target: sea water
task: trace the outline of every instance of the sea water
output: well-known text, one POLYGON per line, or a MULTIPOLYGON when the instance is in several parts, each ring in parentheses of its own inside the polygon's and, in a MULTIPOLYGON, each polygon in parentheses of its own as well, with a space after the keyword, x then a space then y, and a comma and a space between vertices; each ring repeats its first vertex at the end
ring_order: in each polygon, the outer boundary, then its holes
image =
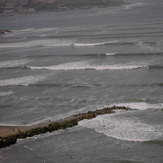
POLYGON ((163 4, 161 0, 125 0, 126 4, 119 7, 99 8, 95 8, 84 10, 77 10, 53 12, 43 12, 32 14, 3 17, 0 18, 0 28, 5 29, 10 29, 12 32, 0 36, 0 125, 29 125, 50 120, 57 120, 75 114, 111 106, 115 105, 130 107, 131 111, 116 112, 115 114, 99 116, 96 118, 79 122, 78 126, 66 130, 62 130, 37 136, 23 140, 18 140, 17 144, 5 148, 0 151, 0 162, 7 163, 26 163, 30 162, 35 163, 66 163, 70 162, 93 163, 163 163, 163 157, 162 153, 163 149, 163 64, 163 4))

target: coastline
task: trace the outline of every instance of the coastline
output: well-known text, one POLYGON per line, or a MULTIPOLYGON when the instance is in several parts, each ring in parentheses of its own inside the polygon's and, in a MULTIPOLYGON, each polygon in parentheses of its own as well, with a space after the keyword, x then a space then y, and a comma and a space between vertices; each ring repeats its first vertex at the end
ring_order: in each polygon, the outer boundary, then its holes
POLYGON ((35 125, 29 126, 0 126, 0 148, 5 148, 3 147, 9 146, 16 143, 17 141, 17 139, 24 139, 28 137, 30 137, 41 134, 67 128, 72 127, 79 124, 78 123, 78 122, 85 119, 91 119, 96 117, 99 115, 109 114, 113 113, 117 110, 130 110, 130 108, 124 107, 112 106, 112 107, 100 109, 94 111, 90 111, 85 113, 76 114, 57 121, 52 121, 41 123, 35 125))

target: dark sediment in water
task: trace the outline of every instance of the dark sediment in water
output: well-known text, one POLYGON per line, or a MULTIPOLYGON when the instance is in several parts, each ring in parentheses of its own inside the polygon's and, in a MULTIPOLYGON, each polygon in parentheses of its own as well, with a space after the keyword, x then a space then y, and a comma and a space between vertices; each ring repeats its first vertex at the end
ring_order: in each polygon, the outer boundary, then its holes
POLYGON ((17 139, 25 139, 25 138, 34 136, 40 134, 54 131, 67 128, 72 127, 78 124, 79 121, 86 119, 90 119, 94 118, 99 115, 109 114, 113 113, 117 110, 130 110, 128 109, 130 108, 113 106, 113 107, 95 110, 96 111, 90 111, 86 113, 82 113, 71 116, 57 121, 52 122, 48 122, 42 123, 36 125, 30 126, 1 126, 0 129, 1 130, 0 135, 0 148, 2 148, 16 143, 17 141, 17 139))
POLYGON ((0 34, 3 34, 11 32, 10 30, 0 30, 0 34))

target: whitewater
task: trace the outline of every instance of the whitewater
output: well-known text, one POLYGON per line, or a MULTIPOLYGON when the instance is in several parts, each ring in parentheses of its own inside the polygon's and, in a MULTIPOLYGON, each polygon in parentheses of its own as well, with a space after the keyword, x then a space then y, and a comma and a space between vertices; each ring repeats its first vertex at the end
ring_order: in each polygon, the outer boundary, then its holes
POLYGON ((0 125, 3 126, 7 125, 12 126, 23 125, 27 126, 43 122, 55 121, 76 114, 113 106, 123 106, 131 108, 131 110, 125 111, 117 111, 113 114, 98 116, 93 119, 80 121, 76 127, 45 134, 39 135, 23 140, 18 140, 17 144, 5 148, 0 151, 0 162, 7 163, 49 162, 66 163, 78 162, 83 163, 120 163, 124 162, 137 163, 163 163, 163 158, 162 154, 163 148, 163 77, 162 73, 163 67, 163 4, 161 0, 124 0, 126 4, 118 7, 102 8, 96 8, 50 12, 44 12, 4 17, 0 17, 0 29, 9 29, 13 32, 0 35, 0 125))

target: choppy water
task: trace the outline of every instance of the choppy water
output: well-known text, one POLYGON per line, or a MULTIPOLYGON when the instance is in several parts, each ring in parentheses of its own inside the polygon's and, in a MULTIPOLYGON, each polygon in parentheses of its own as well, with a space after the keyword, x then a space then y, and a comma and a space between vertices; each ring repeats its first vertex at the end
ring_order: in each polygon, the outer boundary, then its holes
POLYGON ((59 12, 52 12, 6 17, 0 17, 0 28, 10 29, 14 32, 0 36, 0 125, 28 125, 51 119, 56 120, 74 114, 88 111, 114 105, 128 106, 135 110, 108 115, 100 116, 94 119, 81 121, 77 127, 48 134, 38 136, 24 140, 19 140, 17 144, 0 151, 0 161, 6 163, 38 162, 55 163, 74 162, 89 163, 93 162, 102 163, 106 162, 113 163, 163 163, 163 158, 162 154, 163 148, 163 74, 163 4, 161 0, 152 1, 152 0, 134 1, 128 0, 125 2, 132 2, 121 7, 107 8, 96 8, 85 10, 79 10, 59 12))

